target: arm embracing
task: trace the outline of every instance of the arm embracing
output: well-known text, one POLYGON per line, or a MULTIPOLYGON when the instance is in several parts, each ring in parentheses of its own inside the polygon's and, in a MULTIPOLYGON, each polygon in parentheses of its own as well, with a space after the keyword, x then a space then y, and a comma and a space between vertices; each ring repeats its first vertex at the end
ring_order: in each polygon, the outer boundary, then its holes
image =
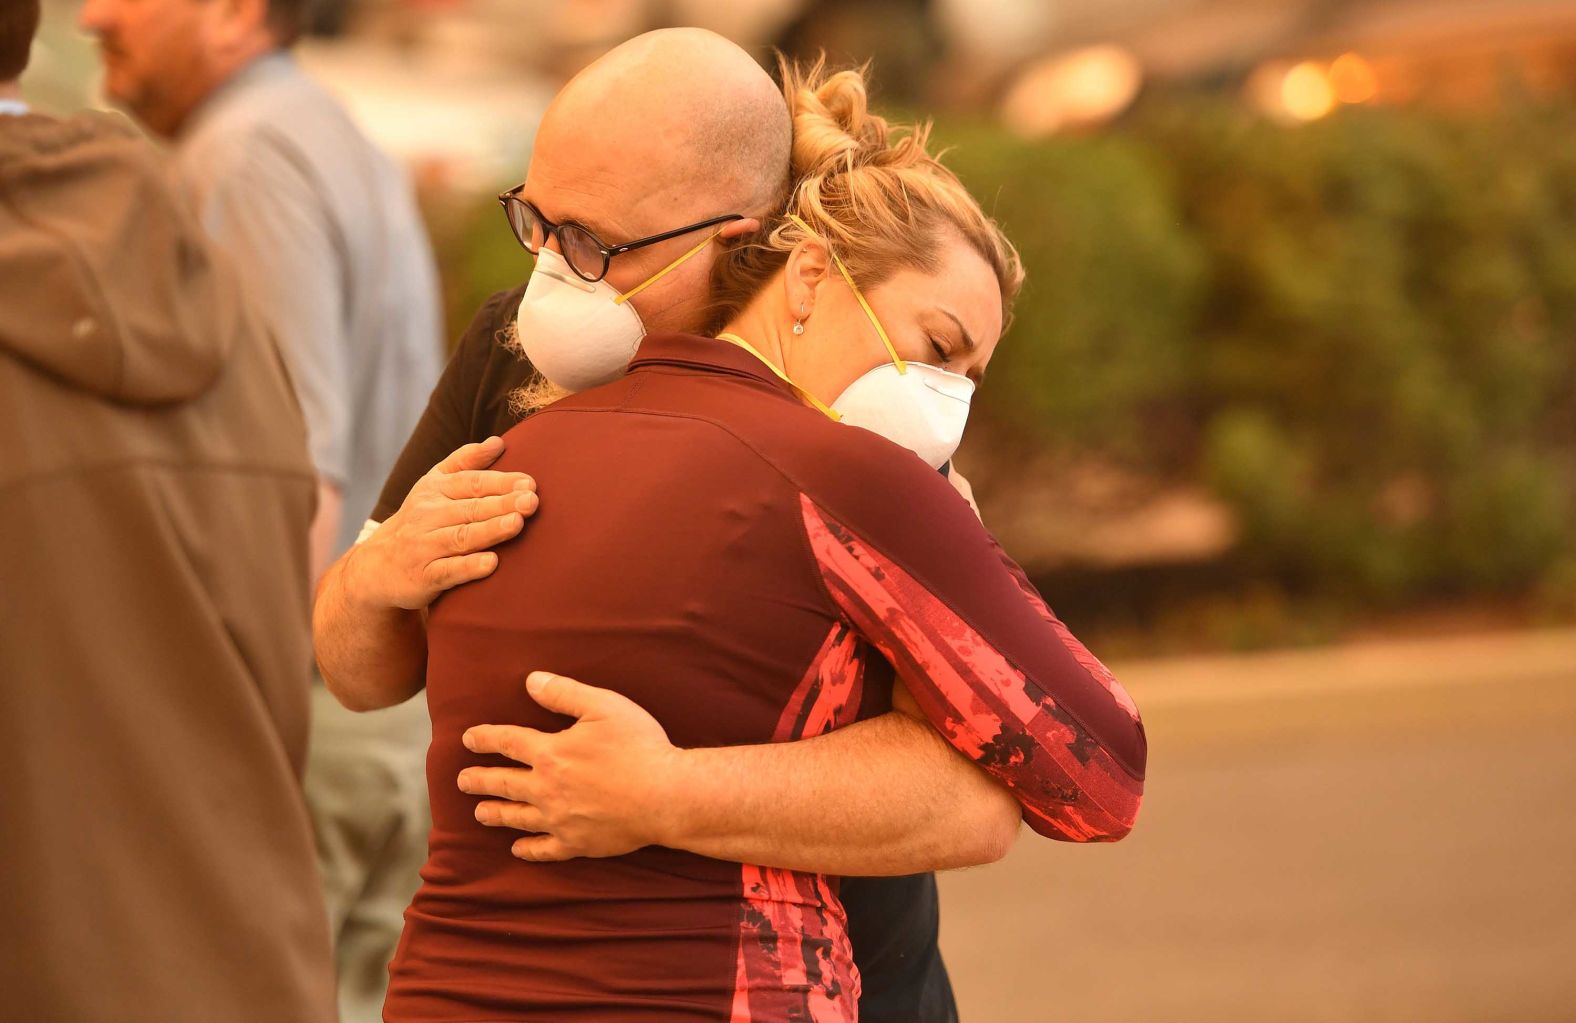
POLYGON ((953 493, 944 490, 916 513, 950 543, 911 542, 900 532, 881 549, 807 497, 803 499, 806 534, 830 596, 854 626, 894 664, 932 725, 959 751, 1007 786, 1022 805, 1024 818, 1040 835, 1073 842, 1115 841, 1131 831, 1140 804, 1147 746, 1137 709, 1119 683, 1063 626, 953 493))
POLYGON ((901 709, 810 739, 787 743, 683 751, 684 811, 675 815, 664 843, 716 858, 847 876, 897 875, 991 863, 1007 855, 1018 830, 1020 811, 1014 795, 954 749, 921 718, 912 698, 898 684, 893 701, 901 709))
POLYGON ((424 686, 426 645, 424 609, 445 590, 492 573, 498 558, 488 548, 518 534, 537 506, 535 483, 528 475, 485 470, 503 451, 503 441, 492 437, 486 442, 463 446, 421 478, 399 509, 330 568, 319 586, 313 612, 314 645, 321 672, 330 691, 350 710, 372 710, 403 702, 424 686))
MULTIPOLYGON (((840 875, 895 875, 985 863, 1004 856, 1018 830, 1019 810, 1013 797, 939 737, 930 726, 902 709, 806 740, 722 748, 678 749, 671 745, 661 725, 623 695, 539 671, 531 676, 532 695, 545 707, 578 719, 568 729, 551 734, 515 725, 478 725, 466 731, 465 744, 472 752, 501 754, 530 767, 470 767, 457 778, 461 791, 490 798, 476 806, 481 823, 533 833, 513 845, 516 857, 536 861, 621 855, 646 845, 665 845, 720 859, 840 875)), ((893 704, 906 706, 899 686, 893 704)))
POLYGON ((329 567, 319 582, 313 606, 313 643, 319 670, 329 691, 349 710, 364 711, 397 705, 415 694, 424 686, 426 647, 425 625, 421 611, 357 600, 347 576, 353 574, 354 547, 329 567))
POLYGON ((488 468, 505 447, 501 438, 476 435, 471 410, 477 405, 485 377, 479 370, 499 355, 494 338, 509 293, 498 293, 480 308, 443 372, 416 427, 390 473, 373 514, 377 528, 330 567, 318 585, 313 612, 314 645, 320 670, 330 690, 350 709, 371 710, 401 702, 424 687, 426 659, 425 608, 443 590, 489 573, 496 559, 485 549, 517 533, 535 507, 534 482, 523 474, 491 472, 488 468))

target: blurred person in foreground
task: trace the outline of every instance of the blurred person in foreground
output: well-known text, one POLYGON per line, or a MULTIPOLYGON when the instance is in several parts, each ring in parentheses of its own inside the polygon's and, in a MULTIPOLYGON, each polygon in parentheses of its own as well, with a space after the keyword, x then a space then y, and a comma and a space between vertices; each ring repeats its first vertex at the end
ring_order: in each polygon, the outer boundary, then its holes
MULTIPOLYGON (((732 210, 754 218, 781 211, 788 198, 791 128, 782 93, 755 61, 735 44, 708 32, 681 29, 652 32, 619 46, 584 70, 554 100, 535 139, 528 182, 504 201, 517 234, 531 244, 536 211, 567 228, 546 239, 529 284, 494 295, 474 317, 382 492, 367 538, 333 565, 320 583, 313 629, 323 675, 350 706, 382 706, 390 690, 414 695, 426 684, 425 607, 446 589, 490 573, 497 557, 488 548, 519 533, 539 505, 529 473, 489 470, 523 407, 553 393, 583 389, 620 376, 646 331, 700 330, 711 313, 709 280, 720 247, 752 237, 759 223, 720 216, 732 210), (568 235, 591 269, 601 269, 593 235, 617 244, 600 283, 592 284, 564 265, 557 238, 568 235)), ((515 822, 517 809, 544 814, 516 849, 526 859, 615 855, 655 841, 686 849, 727 840, 739 860, 853 875, 841 888, 863 989, 860 1013, 871 1023, 947 1023, 957 1015, 941 952, 935 870, 992 862, 1007 854, 1021 815, 1015 800, 929 728, 899 685, 896 711, 804 743, 731 747, 703 784, 680 783, 646 742, 652 718, 625 700, 564 733, 553 763, 517 770, 559 780, 552 793, 537 792, 532 807, 485 807, 501 823, 515 822)), ((511 775, 464 779, 473 793, 509 796, 511 775)), ((506 729, 478 733, 496 752, 510 748, 506 729)), ((434 792, 458 780, 429 775, 434 792)), ((603 467, 613 477, 625 470, 621 460, 603 467)))
MULTIPOLYGON (((795 185, 786 209, 756 218, 714 209, 689 229, 741 220, 760 233, 724 251, 713 277, 716 308, 708 333, 648 333, 624 376, 551 403, 510 431, 499 471, 532 471, 548 498, 488 577, 449 592, 430 610, 427 690, 433 726, 431 852, 391 972, 388 1023, 542 1019, 604 1023, 716 1020, 854 1022, 860 985, 836 880, 818 868, 760 866, 728 837, 673 847, 658 813, 649 842, 611 857, 509 861, 510 836, 490 831, 450 778, 499 764, 463 746, 475 720, 514 721, 518 754, 532 766, 552 763, 565 712, 594 715, 621 702, 651 715, 637 747, 691 787, 730 763, 713 749, 746 743, 790 745, 890 711, 899 675, 931 726, 1014 799, 1037 834, 1072 842, 1112 842, 1130 831, 1140 805, 1146 750, 1137 710, 1116 680, 1059 622, 938 471, 960 442, 973 391, 992 357, 1023 275, 1015 251, 950 172, 926 152, 924 130, 896 131, 866 110, 865 81, 854 71, 824 77, 820 69, 784 73, 795 185), (594 679, 614 691, 580 686, 536 667, 594 679)), ((543 220, 538 266, 596 279, 606 267, 543 220)), ((530 775, 518 794, 528 803, 555 782, 530 775)), ((408 690, 355 693, 365 703, 406 700, 408 690)), ((516 825, 534 831, 541 811, 516 806, 516 825)), ((827 792, 824 813, 868 793, 827 792)))
MULTIPOLYGON (((339 102, 302 72, 288 51, 305 26, 307 0, 87 0, 79 21, 101 41, 107 92, 155 134, 171 141, 177 178, 204 225, 242 271, 249 297, 271 325, 284 351, 305 415, 319 483, 319 509, 312 533, 312 576, 350 544, 438 375, 440 358, 437 285, 429 244, 406 175, 362 134, 339 102)), ((418 703, 365 718, 347 713, 319 685, 312 686, 313 720, 306 781, 339 963, 341 1011, 347 1023, 375 1020, 403 909, 416 886, 430 820, 421 765, 429 733, 418 703)))
POLYGON ((121 119, 87 114, 63 121, 26 112, 14 90, 38 14, 37 0, 6 0, 0 7, 0 528, 0 970, 0 1014, 8 1019, 89 1023, 327 1023, 334 1018, 332 962, 308 815, 299 789, 307 738, 307 547, 316 489, 302 419, 278 350, 177 195, 157 153, 121 119))

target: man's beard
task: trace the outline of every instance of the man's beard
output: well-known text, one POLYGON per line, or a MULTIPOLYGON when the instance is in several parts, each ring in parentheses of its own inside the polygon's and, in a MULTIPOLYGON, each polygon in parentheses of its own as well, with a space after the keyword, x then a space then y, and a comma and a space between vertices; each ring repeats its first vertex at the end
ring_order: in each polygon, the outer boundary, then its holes
MULTIPOLYGON (((538 371, 525 383, 513 390, 509 396, 509 410, 521 419, 557 401, 574 393, 549 381, 538 371)), ((517 356, 524 358, 525 354, 519 337, 517 321, 512 319, 499 333, 496 339, 504 348, 517 356)))
POLYGON ((125 110, 141 125, 156 134, 169 137, 178 126, 179 119, 166 92, 156 80, 140 77, 129 70, 129 62, 124 50, 107 42, 101 42, 101 55, 105 69, 104 90, 107 97, 113 104, 125 110))

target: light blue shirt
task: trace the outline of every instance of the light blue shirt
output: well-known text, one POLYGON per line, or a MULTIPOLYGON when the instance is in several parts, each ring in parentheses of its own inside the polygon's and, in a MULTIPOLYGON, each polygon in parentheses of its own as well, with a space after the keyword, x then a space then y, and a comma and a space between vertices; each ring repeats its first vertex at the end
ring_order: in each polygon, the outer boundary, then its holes
POLYGON ((24 115, 29 113, 30 109, 26 103, 20 100, 6 99, 0 99, 0 115, 24 115))
POLYGON ((349 547, 377 499, 384 480, 419 418, 442 366, 437 276, 429 242, 405 172, 365 137, 339 101, 307 76, 286 52, 260 58, 231 78, 204 102, 177 139, 174 156, 178 178, 210 233, 231 256, 256 307, 268 318, 293 376, 318 472, 343 490, 344 504, 335 554, 349 547))

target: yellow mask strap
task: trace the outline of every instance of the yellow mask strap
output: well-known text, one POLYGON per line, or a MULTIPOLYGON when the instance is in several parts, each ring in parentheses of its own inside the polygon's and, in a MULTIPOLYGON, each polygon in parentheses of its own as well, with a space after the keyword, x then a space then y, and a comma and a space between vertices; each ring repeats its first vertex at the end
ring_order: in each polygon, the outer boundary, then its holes
MULTIPOLYGON (((907 362, 900 357, 883 326, 840 259, 828 244, 828 252, 886 348, 892 361, 896 366, 900 374, 907 374, 907 362)), ((796 215, 789 213, 788 218, 810 235, 820 237, 803 220, 796 215)))
POLYGON ((798 394, 803 399, 834 421, 841 421, 841 415, 835 410, 826 405, 788 377, 783 370, 779 368, 749 343, 739 336, 731 333, 718 334, 718 339, 728 341, 742 348, 754 356, 798 394))
POLYGON ((615 300, 615 304, 622 304, 640 293, 698 253, 720 235, 720 229, 707 237, 645 281, 629 291, 618 296, 615 300))

